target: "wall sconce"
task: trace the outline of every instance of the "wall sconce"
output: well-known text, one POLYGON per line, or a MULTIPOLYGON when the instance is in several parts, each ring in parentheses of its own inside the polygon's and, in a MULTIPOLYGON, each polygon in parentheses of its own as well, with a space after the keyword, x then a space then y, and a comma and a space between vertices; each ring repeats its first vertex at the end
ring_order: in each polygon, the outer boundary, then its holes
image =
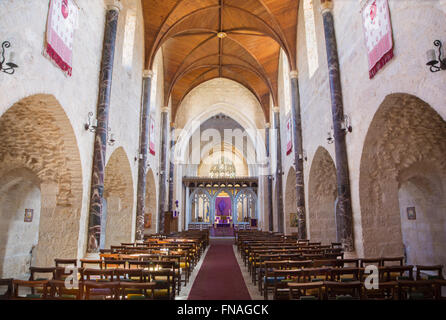
POLYGON ((107 136, 109 136, 107 143, 110 146, 114 146, 114 145, 116 141, 114 138, 114 134, 112 132, 111 134, 111 129, 112 128, 108 127, 107 132, 107 136))
POLYGON ((344 130, 347 134, 347 132, 350 133, 352 132, 352 129, 350 117, 347 115, 344 116, 344 121, 341 125, 342 130, 344 130))
POLYGON ((303 154, 299 154, 299 160, 303 160, 302 159, 305 161, 309 160, 307 159, 307 155, 305 150, 303 150, 303 154))
POLYGON ((10 75, 14 74, 15 70, 15 69, 19 67, 14 63, 12 61, 14 57, 14 52, 11 52, 9 57, 10 61, 10 62, 5 63, 5 50, 6 48, 10 48, 11 45, 9 41, 4 41, 2 44, 1 58, 0 61, 0 71, 10 75))
POLYGON ((89 112, 88 115, 88 120, 84 127, 86 131, 95 132, 97 127, 97 124, 98 122, 96 118, 92 119, 93 115, 93 112, 89 112))
POLYGON ((327 140, 328 144, 333 144, 334 142, 333 125, 328 133, 328 135, 327 140))
POLYGON ((430 66, 430 71, 433 72, 437 72, 442 70, 446 70, 446 58, 442 60, 442 44, 440 40, 435 40, 434 43, 435 46, 438 47, 438 57, 437 59, 435 49, 428 50, 427 53, 428 62, 427 65, 430 66))

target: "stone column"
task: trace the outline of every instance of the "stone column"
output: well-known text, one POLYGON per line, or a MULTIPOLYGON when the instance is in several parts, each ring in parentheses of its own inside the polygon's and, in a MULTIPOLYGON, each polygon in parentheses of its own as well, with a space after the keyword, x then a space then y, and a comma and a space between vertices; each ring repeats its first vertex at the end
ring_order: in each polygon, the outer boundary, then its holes
MULTIPOLYGON (((141 112, 140 144, 139 151, 138 177, 137 194, 136 237, 136 241, 144 241, 144 220, 146 193, 146 179, 148 155, 150 111, 151 89, 151 84, 153 72, 146 69, 143 74, 143 92, 141 112)), ((151 191, 155 193, 155 190, 151 191)))
POLYGON ((168 207, 168 211, 172 213, 175 208, 173 205, 174 199, 173 200, 174 182, 174 161, 175 139, 175 125, 172 121, 171 125, 170 148, 170 152, 169 173, 169 186, 168 207))
POLYGON ((354 251, 353 230, 353 223, 351 201, 351 195, 349 179, 349 172, 346 145, 345 136, 343 102, 342 91, 340 77, 340 71, 335 33, 332 11, 333 5, 331 0, 321 0, 321 12, 323 19, 327 55, 329 74, 329 78, 332 108, 332 115, 334 132, 337 178, 338 208, 336 214, 336 220, 339 224, 337 228, 339 231, 337 235, 338 241, 343 243, 344 250, 348 252, 354 251))
POLYGON ((272 190, 272 178, 271 169, 270 148, 270 125, 268 122, 265 126, 266 149, 266 155, 268 160, 268 164, 267 187, 268 210, 269 231, 273 231, 274 222, 273 217, 273 211, 272 190))
POLYGON ((101 68, 100 70, 98 102, 97 107, 97 126, 95 134, 92 170, 90 205, 88 227, 88 238, 87 251, 90 253, 95 253, 99 251, 101 223, 103 208, 104 178, 105 172, 105 159, 107 143, 107 137, 112 80, 114 56, 118 20, 120 11, 123 7, 119 1, 110 1, 110 5, 108 5, 106 15, 101 68))
POLYGON ((275 194, 277 201, 278 225, 278 232, 284 233, 284 221, 283 198, 282 173, 282 154, 281 149, 282 143, 281 145, 280 122, 280 111, 279 107, 273 107, 274 119, 274 128, 276 132, 277 138, 276 145, 277 151, 276 155, 277 157, 275 177, 276 177, 276 190, 275 194))
POLYGON ((299 239, 306 239, 307 237, 306 227, 305 192, 304 182, 303 149, 301 112, 299 92, 298 75, 297 71, 290 71, 291 85, 291 98, 292 106, 291 104, 293 126, 294 148, 294 158, 296 177, 296 197, 298 221, 298 235, 299 239))
POLYGON ((166 178, 168 173, 166 169, 167 147, 167 136, 168 116, 169 108, 163 106, 161 116, 161 138, 160 145, 161 143, 160 154, 159 182, 159 208, 158 212, 159 216, 159 225, 158 233, 163 234, 165 229, 164 227, 165 217, 165 211, 166 189, 166 178))

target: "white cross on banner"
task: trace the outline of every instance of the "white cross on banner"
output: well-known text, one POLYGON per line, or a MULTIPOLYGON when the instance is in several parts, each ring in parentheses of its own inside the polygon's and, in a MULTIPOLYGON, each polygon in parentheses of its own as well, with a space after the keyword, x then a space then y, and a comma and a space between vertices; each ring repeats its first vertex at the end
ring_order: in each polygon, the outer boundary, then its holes
POLYGON ((50 3, 47 28, 45 55, 47 56, 61 68, 68 76, 72 76, 72 54, 74 35, 74 31, 77 27, 78 15, 78 6, 71 0, 51 0, 50 3))
POLYGON ((362 9, 362 14, 366 47, 368 51, 369 69, 369 76, 371 80, 382 67, 393 58, 393 43, 392 30, 390 18, 390 13, 388 5, 388 0, 366 0, 362 9))

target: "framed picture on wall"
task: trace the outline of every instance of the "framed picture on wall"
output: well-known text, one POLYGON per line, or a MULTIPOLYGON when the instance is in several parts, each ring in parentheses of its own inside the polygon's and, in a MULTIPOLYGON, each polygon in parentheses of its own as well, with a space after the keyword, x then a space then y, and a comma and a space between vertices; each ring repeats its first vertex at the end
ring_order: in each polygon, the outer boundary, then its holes
POLYGON ((415 207, 407 207, 407 214, 408 220, 416 220, 416 212, 415 207))
POLYGON ((148 214, 144 214, 144 228, 151 228, 151 218, 152 214, 150 213, 146 213, 148 214))
POLYGON ((33 209, 25 209, 24 222, 32 222, 33 218, 33 209))

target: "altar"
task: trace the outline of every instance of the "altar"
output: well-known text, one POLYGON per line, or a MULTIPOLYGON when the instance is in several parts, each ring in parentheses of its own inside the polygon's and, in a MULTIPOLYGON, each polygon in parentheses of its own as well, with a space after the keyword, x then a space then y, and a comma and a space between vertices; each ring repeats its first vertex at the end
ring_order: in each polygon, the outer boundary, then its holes
POLYGON ((228 197, 217 197, 215 204, 216 213, 213 225, 210 231, 210 235, 216 237, 230 237, 234 236, 234 232, 231 208, 231 199, 228 197))

